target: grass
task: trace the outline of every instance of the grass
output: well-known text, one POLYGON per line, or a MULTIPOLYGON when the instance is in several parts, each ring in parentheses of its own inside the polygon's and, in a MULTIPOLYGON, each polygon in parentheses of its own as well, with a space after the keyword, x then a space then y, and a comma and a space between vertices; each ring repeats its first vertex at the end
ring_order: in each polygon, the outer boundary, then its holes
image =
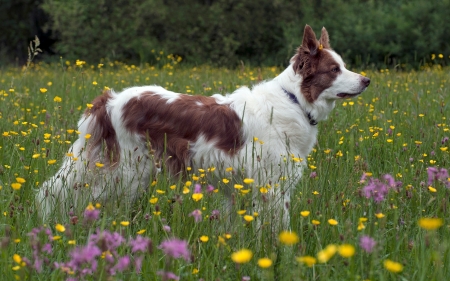
MULTIPOLYGON (((188 182, 174 181, 161 174, 142 194, 131 210, 121 204, 109 209, 95 202, 85 210, 74 210, 69 217, 56 213, 46 226, 38 218, 34 202, 34 192, 44 181, 55 173, 69 147, 76 139, 77 121, 87 104, 107 86, 117 90, 134 85, 157 84, 174 91, 195 94, 229 93, 241 85, 252 85, 260 80, 273 78, 282 69, 264 68, 215 69, 205 66, 190 68, 181 66, 169 56, 159 67, 128 65, 116 62, 95 65, 61 61, 58 65, 33 64, 27 69, 6 68, 0 71, 0 207, 0 272, 4 280, 65 280, 72 277, 79 280, 173 280, 177 276, 182 280, 370 280, 447 280, 450 276, 450 235, 448 178, 428 183, 427 168, 432 167, 449 168, 449 106, 450 69, 433 66, 417 72, 397 72, 393 70, 366 71, 372 82, 368 90, 357 99, 339 101, 328 120, 319 124, 319 140, 308 159, 308 167, 292 195, 291 218, 291 231, 280 235, 266 230, 255 236, 255 228, 262 215, 251 212, 251 193, 265 191, 257 187, 247 194, 222 181, 208 193, 206 179, 212 171, 190 171, 191 177, 188 182), (380 203, 365 197, 364 188, 379 179, 379 184, 386 186, 383 176, 390 173, 397 183, 380 203), (238 213, 230 222, 222 207, 224 198, 218 190, 228 187, 233 190, 236 202, 231 211, 238 213), (367 235, 377 243, 373 249, 362 249, 359 239, 367 235), (202 184, 202 199, 192 198, 195 183, 202 184), (170 251, 164 245, 176 238, 182 240, 170 251), (99 212, 99 219, 87 220, 89 212, 99 212), (197 223, 193 213, 202 212, 197 223), (438 218, 430 221, 419 221, 423 218, 438 218), (75 248, 79 252, 76 266, 75 248)), ((231 172, 220 171, 224 178, 231 179, 231 172)), ((247 191, 255 184, 241 183, 247 191)))

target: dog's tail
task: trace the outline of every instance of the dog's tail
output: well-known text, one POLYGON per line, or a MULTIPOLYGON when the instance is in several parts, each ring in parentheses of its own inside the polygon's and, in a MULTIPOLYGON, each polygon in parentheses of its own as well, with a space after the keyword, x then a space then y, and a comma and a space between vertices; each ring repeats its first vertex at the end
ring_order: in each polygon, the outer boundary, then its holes
POLYGON ((95 198, 99 196, 97 189, 87 189, 92 180, 103 170, 108 170, 116 168, 120 158, 120 150, 115 131, 111 121, 108 109, 108 102, 114 95, 109 91, 105 91, 102 95, 94 99, 91 106, 84 113, 78 124, 79 138, 75 141, 67 154, 61 167, 57 173, 43 184, 38 191, 36 195, 36 203, 38 212, 43 219, 46 220, 55 213, 68 212, 71 208, 76 206, 79 200, 80 204, 84 194, 91 198, 95 198))

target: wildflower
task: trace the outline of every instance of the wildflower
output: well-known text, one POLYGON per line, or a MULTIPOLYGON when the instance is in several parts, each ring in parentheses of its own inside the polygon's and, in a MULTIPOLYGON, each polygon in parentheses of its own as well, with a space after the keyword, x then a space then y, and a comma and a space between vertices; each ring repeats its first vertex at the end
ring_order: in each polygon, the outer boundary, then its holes
POLYGON ((56 224, 55 228, 56 230, 57 231, 63 233, 61 232, 65 232, 65 230, 66 230, 64 226, 60 224, 56 224))
POLYGON ((19 183, 12 183, 11 186, 14 190, 19 190, 20 189, 22 185, 19 183))
POLYGON ((58 103, 62 101, 62 98, 58 96, 55 96, 53 100, 55 101, 53 102, 58 102, 58 103))
POLYGON ((234 187, 236 189, 242 189, 243 187, 243 185, 237 184, 235 184, 234 187))
POLYGON ((18 183, 22 183, 21 184, 26 182, 26 180, 22 178, 18 177, 17 176, 16 180, 18 183))
POLYGON ((328 222, 330 225, 334 226, 338 224, 338 223, 339 222, 334 219, 329 219, 328 222))
POLYGON ((46 162, 50 165, 55 164, 57 160, 49 160, 46 162))
POLYGON ((181 278, 175 274, 171 272, 162 271, 158 271, 156 274, 160 276, 161 276, 162 280, 178 280, 181 278))
POLYGON ((149 238, 139 235, 135 238, 137 239, 130 239, 129 244, 131 247, 131 252, 134 253, 138 252, 139 251, 144 253, 147 252, 151 252, 152 243, 150 239, 149 238))
POLYGON ((320 263, 325 263, 329 261, 335 254, 337 250, 338 249, 336 245, 332 244, 330 244, 322 250, 317 253, 317 258, 320 263))
POLYGON ((372 238, 370 236, 364 235, 360 237, 360 242, 359 244, 360 246, 365 252, 370 253, 371 253, 376 245, 376 241, 372 238))
POLYGON ((182 258, 189 262, 190 258, 190 253, 188 249, 188 245, 186 241, 175 238, 171 238, 173 239, 169 239, 162 242, 159 247, 166 255, 176 259, 178 258, 182 258))
POLYGON ((375 216, 379 219, 381 219, 382 218, 386 216, 382 213, 376 213, 375 216))
POLYGON ((223 181, 222 182, 226 184, 229 183, 229 180, 225 178, 221 180, 223 181))
POLYGON ((254 220, 254 217, 250 215, 246 215, 243 217, 246 222, 250 222, 254 220))
POLYGON ((311 211, 304 211, 300 212, 300 213, 302 217, 306 217, 309 216, 310 212, 311 211))
POLYGON ((87 134, 83 137, 86 139, 89 139, 91 136, 91 134, 87 134))
POLYGON ((203 198, 203 194, 201 193, 194 193, 192 196, 192 198, 194 201, 198 201, 202 199, 203 198))
POLYGON ((242 249, 238 251, 233 253, 232 252, 231 258, 233 262, 241 264, 249 262, 252 259, 253 255, 252 251, 248 249, 242 249))
POLYGON ((188 215, 194 217, 194 221, 197 223, 201 221, 202 221, 202 212, 198 209, 195 210, 188 215))
POLYGON ((47 89, 45 88, 40 88, 40 92, 42 93, 46 93, 47 91, 47 89))
POLYGON ((435 230, 441 227, 443 224, 444 223, 442 219, 440 218, 421 218, 420 220, 419 218, 418 224, 420 227, 426 230, 435 230))
POLYGON ((320 221, 316 220, 312 220, 311 223, 314 225, 320 225, 320 221))
POLYGON ((129 226, 130 222, 128 221, 121 221, 120 223, 121 225, 127 227, 125 226, 129 226))
POLYGON ((272 261, 271 259, 267 258, 262 258, 258 260, 258 266, 262 268, 267 268, 271 266, 273 262, 272 261))
POLYGON ((86 208, 84 212, 84 217, 86 221, 94 221, 98 219, 100 211, 96 209, 95 208, 92 204, 91 202, 86 208))
POLYGON ((159 199, 156 197, 151 197, 153 198, 149 199, 149 202, 152 204, 156 204, 157 203, 159 199))
POLYGON ((209 237, 205 235, 203 235, 198 239, 202 242, 205 243, 209 241, 209 237))
POLYGON ((437 189, 431 186, 428 186, 428 189, 429 191, 434 193, 437 192, 437 189))
POLYGON ((338 251, 339 255, 345 258, 349 258, 353 256, 355 254, 355 250, 354 246, 353 246, 349 244, 343 244, 338 247, 338 251))
POLYGON ((242 181, 246 184, 250 184, 254 182, 254 179, 248 178, 246 178, 242 181))
POLYGON ((393 273, 398 273, 402 271, 403 271, 403 265, 397 262, 392 261, 392 260, 387 259, 383 262, 384 268, 393 273))
POLYGON ((296 257, 296 260, 300 263, 302 263, 309 267, 311 267, 315 264, 317 263, 317 259, 311 256, 302 256, 300 257, 296 257))
POLYGON ((289 245, 293 245, 299 242, 299 238, 295 232, 287 231, 282 231, 279 236, 279 240, 282 244, 289 245))

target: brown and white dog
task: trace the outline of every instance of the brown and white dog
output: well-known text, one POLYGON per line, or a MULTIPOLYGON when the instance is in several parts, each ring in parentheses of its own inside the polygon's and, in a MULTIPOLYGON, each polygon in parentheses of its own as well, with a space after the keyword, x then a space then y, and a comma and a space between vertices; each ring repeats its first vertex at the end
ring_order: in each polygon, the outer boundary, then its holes
MULTIPOLYGON (((340 56, 331 49, 327 31, 323 27, 319 41, 310 26, 306 25, 302 44, 290 61, 290 65, 278 76, 272 80, 263 82, 251 88, 243 87, 226 96, 217 94, 210 97, 179 94, 157 86, 131 87, 118 94, 111 90, 96 98, 91 109, 86 110, 78 124, 79 138, 68 151, 74 156, 67 157, 57 174, 43 184, 37 194, 37 204, 44 219, 49 218, 53 212, 79 206, 81 195, 88 193, 88 200, 106 201, 111 199, 132 202, 140 188, 148 188, 150 178, 164 167, 172 175, 183 174, 188 166, 192 167, 195 171, 199 168, 217 167, 216 171, 226 167, 233 167, 235 171, 244 171, 243 177, 253 178, 257 187, 271 185, 265 201, 274 210, 272 214, 281 218, 286 227, 289 222, 290 189, 298 182, 307 158, 317 140, 317 122, 326 119, 338 99, 354 97, 362 93, 369 85, 370 79, 348 70, 340 56), (265 143, 254 142, 255 138, 265 143), (277 185, 282 178, 284 184, 277 185), (83 188, 89 182, 89 188, 83 188)), ((262 208, 262 203, 255 202, 256 208, 262 208)))

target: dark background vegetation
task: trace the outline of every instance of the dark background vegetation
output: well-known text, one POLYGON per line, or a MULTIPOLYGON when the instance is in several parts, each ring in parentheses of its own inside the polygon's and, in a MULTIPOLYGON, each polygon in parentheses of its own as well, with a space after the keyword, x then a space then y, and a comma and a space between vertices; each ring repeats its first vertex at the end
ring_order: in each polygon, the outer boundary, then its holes
POLYGON ((98 63, 100 59, 125 61, 136 63, 153 62, 159 51, 181 56, 185 62, 193 64, 210 64, 222 66, 237 66, 241 61, 255 65, 285 65, 300 44, 304 27, 307 22, 319 34, 323 25, 330 33, 332 47, 355 67, 390 67, 405 64, 417 67, 430 60, 431 54, 445 54, 441 62, 449 61, 450 49, 450 0, 429 1, 413 0, 409 1, 395 0, 257 0, 92 0, 0 0, 0 63, 22 65, 26 61, 28 42, 38 35, 44 54, 38 57, 45 60, 77 59, 98 63))

